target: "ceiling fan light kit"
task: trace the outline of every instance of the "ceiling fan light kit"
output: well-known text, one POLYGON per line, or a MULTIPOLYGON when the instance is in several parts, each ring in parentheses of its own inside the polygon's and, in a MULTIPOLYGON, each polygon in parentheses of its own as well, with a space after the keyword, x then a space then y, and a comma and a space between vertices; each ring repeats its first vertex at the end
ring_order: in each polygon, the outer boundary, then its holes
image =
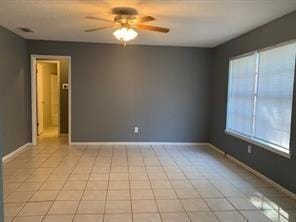
POLYGON ((114 8, 113 13, 117 15, 114 17, 114 21, 95 17, 91 16, 88 16, 85 18, 90 19, 104 21, 106 22, 113 23, 113 25, 86 30, 84 31, 87 32, 91 32, 100 30, 108 28, 116 28, 116 29, 113 33, 113 34, 119 41, 123 42, 124 46, 127 44, 125 43, 134 39, 138 36, 138 33, 134 30, 137 29, 151 31, 164 33, 168 33, 170 29, 166 28, 154 26, 146 25, 142 24, 144 23, 156 20, 152 16, 136 17, 138 11, 132 8, 114 8))
POLYGON ((113 32, 113 35, 119 40, 125 43, 136 38, 138 35, 138 34, 134 29, 127 27, 122 27, 113 32))

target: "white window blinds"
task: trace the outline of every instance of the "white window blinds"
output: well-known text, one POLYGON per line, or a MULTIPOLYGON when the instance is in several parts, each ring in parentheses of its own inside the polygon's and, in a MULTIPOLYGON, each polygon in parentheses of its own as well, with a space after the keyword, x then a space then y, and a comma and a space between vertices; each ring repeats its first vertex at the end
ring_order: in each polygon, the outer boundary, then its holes
POLYGON ((259 71, 257 103, 256 108, 255 129, 254 136, 259 139, 278 145, 285 148, 289 147, 290 138, 291 118, 292 110, 293 88, 294 79, 295 61, 296 44, 291 44, 280 47, 263 51, 259 53, 259 71))
POLYGON ((227 118, 227 130, 236 133, 249 139, 253 140, 288 150, 290 142, 291 119, 292 113, 293 91, 295 70, 296 50, 296 42, 257 52, 253 54, 234 59, 230 61, 229 74, 228 99, 227 118))
POLYGON ((256 65, 256 58, 255 54, 248 56, 244 57, 233 60, 230 63, 230 70, 228 102, 228 117, 227 128, 240 133, 244 135, 251 136, 252 132, 252 125, 254 97, 254 88, 256 65))

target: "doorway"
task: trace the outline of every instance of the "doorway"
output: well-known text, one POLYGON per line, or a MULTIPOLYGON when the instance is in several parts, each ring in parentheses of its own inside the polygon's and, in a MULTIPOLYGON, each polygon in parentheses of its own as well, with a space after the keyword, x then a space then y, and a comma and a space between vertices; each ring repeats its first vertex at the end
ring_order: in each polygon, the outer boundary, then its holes
POLYGON ((70 100, 71 96, 70 85, 70 66, 71 62, 70 57, 64 56, 53 56, 31 55, 31 79, 32 83, 31 87, 32 97, 32 144, 36 145, 42 141, 57 139, 65 139, 70 144, 70 129, 71 117, 70 100))
POLYGON ((37 62, 36 67, 37 101, 37 134, 38 138, 49 138, 58 137, 60 133, 60 122, 59 118, 60 114, 60 94, 59 90, 60 68, 60 61, 38 59, 37 62))

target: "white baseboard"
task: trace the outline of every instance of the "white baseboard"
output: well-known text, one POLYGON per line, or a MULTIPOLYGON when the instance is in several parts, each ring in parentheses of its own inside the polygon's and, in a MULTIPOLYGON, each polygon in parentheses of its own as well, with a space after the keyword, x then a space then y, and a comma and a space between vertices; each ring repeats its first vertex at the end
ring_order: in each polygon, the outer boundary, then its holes
POLYGON ((217 152, 224 156, 226 156, 226 153, 222 150, 218 148, 210 143, 208 143, 208 147, 209 146, 217 152))
POLYGON ((180 146, 195 146, 210 145, 207 143, 201 143, 183 142, 71 142, 70 145, 107 145, 144 145, 142 146, 149 145, 155 145, 180 146))
POLYGON ((2 157, 2 162, 6 162, 14 158, 22 152, 29 146, 33 144, 31 143, 27 143, 25 144, 13 151, 6 155, 2 157))
POLYGON ((271 185, 272 186, 285 194, 290 197, 296 200, 296 194, 290 191, 282 186, 276 182, 267 177, 254 169, 243 163, 234 157, 228 154, 227 154, 220 149, 215 146, 214 145, 209 143, 209 146, 213 149, 221 154, 232 161, 236 163, 250 172, 256 176, 260 178, 271 185))

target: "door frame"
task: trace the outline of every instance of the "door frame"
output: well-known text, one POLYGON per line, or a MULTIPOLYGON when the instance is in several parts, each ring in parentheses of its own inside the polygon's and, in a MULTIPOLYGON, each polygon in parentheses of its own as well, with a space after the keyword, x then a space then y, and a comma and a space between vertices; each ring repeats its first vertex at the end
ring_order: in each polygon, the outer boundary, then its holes
MULTIPOLYGON (((31 104, 32 132, 32 144, 35 145, 37 144, 37 95, 36 68, 37 60, 40 59, 47 59, 54 60, 63 59, 67 59, 69 63, 68 72, 68 143, 71 144, 71 56, 48 55, 40 55, 32 54, 31 57, 31 104)), ((59 76, 60 68, 59 63, 60 62, 56 61, 54 62, 58 62, 58 80, 59 90, 58 88, 59 96, 58 100, 59 106, 59 110, 60 108, 60 83, 59 76)), ((59 111, 58 117, 58 121, 59 135, 60 133, 60 113, 59 111)))

